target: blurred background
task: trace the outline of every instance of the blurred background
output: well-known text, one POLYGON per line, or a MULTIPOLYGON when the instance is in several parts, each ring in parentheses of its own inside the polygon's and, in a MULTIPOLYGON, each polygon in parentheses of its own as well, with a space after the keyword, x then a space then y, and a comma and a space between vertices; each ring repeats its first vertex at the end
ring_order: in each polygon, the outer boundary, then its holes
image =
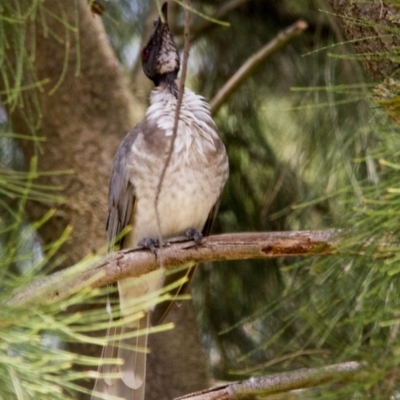
MULTIPOLYGON (((307 367, 321 366, 349 360, 365 360, 372 371, 364 382, 317 388, 297 393, 295 398, 397 398, 397 379, 388 380, 399 364, 399 339, 398 250, 391 242, 397 238, 399 209, 397 172, 400 147, 397 124, 391 122, 373 97, 375 83, 371 82, 339 26, 339 20, 324 1, 194 0, 190 5, 202 15, 192 13, 192 38, 186 85, 210 101, 245 61, 287 27, 302 18, 309 28, 261 65, 213 115, 229 154, 230 174, 213 233, 340 228, 350 234, 341 242, 339 254, 319 257, 281 258, 268 261, 250 260, 199 266, 191 287, 199 335, 214 380, 232 380, 307 367), (209 21, 204 15, 229 23, 229 27, 209 21), (382 250, 382 241, 390 244, 382 250)), ((76 218, 69 221, 68 197, 80 193, 82 182, 74 180, 71 168, 79 175, 87 168, 73 154, 83 154, 70 143, 75 133, 88 149, 104 140, 106 150, 96 154, 91 167, 106 180, 116 144, 144 114, 152 84, 144 77, 138 56, 157 16, 157 3, 144 0, 115 0, 88 2, 75 0, 74 6, 52 5, 20 1, 1 7, 3 31, 1 68, 4 107, 1 116, 0 153, 4 179, 1 203, 2 241, 5 275, 18 276, 23 271, 39 271, 38 261, 49 270, 71 265, 92 251, 98 251, 106 239, 103 228, 106 188, 96 193, 90 210, 80 209, 76 218), (39 158, 38 178, 42 168, 53 173, 23 194, 29 178, 25 177, 15 194, 9 182, 11 171, 32 171, 32 154, 39 158), (82 224, 96 234, 90 233, 80 253, 69 252, 82 224), (55 225, 31 225, 55 207, 55 225), (58 238, 70 223, 74 228, 71 241, 58 238), (60 46, 60 56, 53 50, 44 50, 50 37, 60 46), (60 250, 57 256, 43 258, 58 239, 60 250), (50 76, 50 84, 35 85, 33 92, 23 88, 50 76), (70 156, 61 154, 63 140, 69 141, 70 156), (61 15, 56 29, 48 22, 57 12, 61 15), (42 94, 54 89, 56 106, 42 94), (42 161, 56 147, 53 164, 42 161), (79 90, 72 83, 81 67, 79 90), (14 102, 11 95, 15 83, 20 95, 14 102), (107 76, 107 70, 120 78, 116 84, 107 76), (64 128, 77 122, 87 128, 64 128), (24 32, 12 19, 25 22, 24 32), (28 141, 18 135, 31 135, 37 139, 28 141), (40 143, 40 136, 46 136, 47 144, 40 143), (38 35, 29 44, 28 35, 38 35), (53 121, 46 119, 51 109, 53 121)), ((179 47, 183 48, 183 8, 177 3, 170 2, 169 23, 179 47)), ((63 388, 73 394, 75 387, 63 388)), ((386 52, 379 57, 392 57, 386 52)))

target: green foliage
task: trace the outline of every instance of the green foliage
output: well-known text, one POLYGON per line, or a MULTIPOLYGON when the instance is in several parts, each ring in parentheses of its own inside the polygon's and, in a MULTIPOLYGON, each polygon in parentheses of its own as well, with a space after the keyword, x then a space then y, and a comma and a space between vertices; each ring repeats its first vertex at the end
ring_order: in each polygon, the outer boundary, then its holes
MULTIPOLYGON (((0 349, 1 360, 0 367, 1 384, 0 397, 8 399, 46 399, 50 398, 59 399, 74 398, 73 393, 77 390, 81 390, 78 381, 83 378, 87 378, 87 374, 75 372, 72 368, 72 364, 80 364, 95 369, 97 360, 93 358, 80 356, 72 353, 63 348, 67 342, 79 340, 88 343, 94 340, 79 334, 76 329, 80 321, 85 320, 88 316, 81 313, 73 313, 66 317, 64 311, 67 307, 90 299, 95 293, 82 292, 67 301, 60 301, 44 306, 40 304, 25 304, 21 306, 4 306, 4 302, 8 300, 11 291, 2 289, 1 334, 2 339, 0 349)), ((9 278, 6 282, 8 287, 13 283, 18 282, 20 288, 22 278, 16 279, 9 278)))
MULTIPOLYGON (((25 216, 25 209, 28 200, 46 200, 56 204, 62 200, 56 192, 58 188, 44 187, 35 182, 40 175, 37 168, 34 157, 28 172, 18 172, 1 163, 0 180, 0 241, 1 267, 0 271, 1 283, 0 300, 1 308, 0 315, 0 399, 60 399, 75 398, 76 391, 82 391, 80 380, 89 378, 87 372, 77 372, 72 369, 72 365, 82 365, 86 369, 96 369, 97 359, 78 355, 66 350, 66 343, 73 342, 97 343, 94 339, 79 332, 82 323, 91 323, 93 328, 100 324, 104 315, 97 314, 97 319, 88 313, 72 312, 66 315, 65 310, 83 302, 97 302, 102 291, 77 290, 66 300, 47 301, 38 293, 37 298, 29 302, 9 302, 14 294, 27 288, 32 281, 53 270, 59 263, 57 252, 68 237, 68 231, 46 248, 41 247, 36 231, 52 217, 55 211, 51 211, 39 221, 28 223, 25 216)), ((98 346, 102 345, 103 341, 97 340, 98 346)), ((16 144, 8 143, 10 148, 16 144)))
POLYGON ((49 83, 49 79, 38 80, 33 67, 33 60, 35 56, 35 23, 40 19, 48 35, 53 33, 46 30, 46 19, 50 16, 43 2, 38 0, 30 1, 22 0, 17 2, 9 1, 2 2, 0 9, 0 79, 5 90, 1 93, 3 103, 12 111, 18 107, 23 110, 22 114, 27 128, 31 135, 30 139, 36 144, 41 141, 36 136, 36 130, 40 120, 41 112, 36 90, 42 90, 43 85, 49 83), (25 41, 26 35, 30 38, 30 42, 25 41))

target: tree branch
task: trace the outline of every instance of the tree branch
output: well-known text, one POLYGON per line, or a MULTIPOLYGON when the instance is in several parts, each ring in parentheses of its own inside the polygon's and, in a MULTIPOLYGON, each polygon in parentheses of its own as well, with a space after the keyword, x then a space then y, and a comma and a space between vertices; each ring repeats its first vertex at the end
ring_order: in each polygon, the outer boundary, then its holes
POLYGON ((307 27, 307 23, 304 20, 299 20, 284 30, 278 33, 278 35, 256 53, 249 58, 241 67, 225 84, 213 98, 210 103, 210 107, 213 114, 216 114, 222 105, 240 86, 266 59, 274 54, 286 45, 294 38, 301 34, 307 27))
POLYGON ((157 259, 148 251, 139 248, 122 250, 98 259, 84 265, 77 265, 34 282, 7 302, 8 305, 19 305, 34 302, 42 302, 66 297, 82 288, 97 288, 128 277, 137 277, 155 270, 162 266, 166 269, 170 270, 186 264, 196 264, 202 262, 247 259, 265 259, 281 257, 320 255, 337 253, 336 243, 339 230, 325 230, 323 231, 300 231, 245 233, 217 235, 204 238, 202 244, 196 247, 193 242, 178 238, 163 246, 157 253, 157 259))
POLYGON ((174 400, 234 400, 253 399, 278 393, 286 392, 297 389, 303 389, 333 382, 353 380, 361 380, 360 374, 363 364, 356 362, 344 362, 346 363, 336 364, 319 368, 310 368, 281 373, 263 377, 253 377, 245 381, 232 383, 203 391, 183 396, 174 400))

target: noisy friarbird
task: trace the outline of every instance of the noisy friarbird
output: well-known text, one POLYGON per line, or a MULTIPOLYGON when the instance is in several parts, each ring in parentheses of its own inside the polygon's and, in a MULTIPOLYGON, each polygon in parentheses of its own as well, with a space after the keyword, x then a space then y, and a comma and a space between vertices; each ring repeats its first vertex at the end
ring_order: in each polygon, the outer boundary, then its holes
MULTIPOLYGON (((180 111, 176 137, 158 198, 156 213, 155 203, 161 175, 168 156, 172 138, 178 97, 178 86, 177 75, 180 67, 179 54, 167 22, 167 3, 163 3, 161 16, 155 23, 154 31, 141 52, 144 73, 156 85, 150 96, 150 105, 143 120, 130 131, 120 145, 113 162, 109 192, 109 212, 107 226, 108 242, 121 248, 133 248, 141 244, 151 248, 159 236, 164 240, 178 236, 187 235, 199 241, 202 235, 208 235, 217 212, 224 185, 228 177, 228 160, 225 148, 217 133, 217 128, 211 116, 209 106, 202 97, 185 87, 180 111), (132 228, 122 239, 117 239, 126 227, 132 228)), ((100 394, 117 396, 127 400, 144 400, 146 365, 147 328, 160 322, 171 305, 165 302, 145 310, 145 316, 135 320, 135 308, 140 298, 163 287, 170 280, 157 271, 138 278, 128 278, 118 282, 120 324, 109 329, 110 339, 102 354, 102 358, 121 358, 121 365, 110 365, 102 362, 99 370, 103 376, 96 381, 91 400, 102 398, 100 394), (137 336, 129 335, 135 331, 139 331, 137 336)), ((175 290, 174 295, 178 294, 180 290, 175 290)))

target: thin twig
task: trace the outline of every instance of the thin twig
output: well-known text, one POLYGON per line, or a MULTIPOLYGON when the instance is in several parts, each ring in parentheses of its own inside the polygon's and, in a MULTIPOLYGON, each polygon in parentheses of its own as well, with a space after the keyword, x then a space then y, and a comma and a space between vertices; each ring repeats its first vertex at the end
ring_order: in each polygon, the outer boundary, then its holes
POLYGON ((273 394, 282 393, 298 389, 304 389, 334 382, 353 381, 364 381, 365 377, 361 372, 364 364, 357 362, 345 362, 324 367, 303 369, 266 376, 260 377, 253 377, 245 381, 232 383, 214 388, 176 398, 175 400, 238 400, 259 398, 273 394))
MULTIPOLYGON (((158 250, 158 258, 162 257, 164 269, 170 270, 189 264, 191 265, 204 262, 246 259, 265 259, 296 256, 324 255, 336 253, 339 230, 326 230, 324 231, 301 231, 248 233, 217 235, 204 238, 202 243, 197 246, 191 241, 181 239, 158 250)), ((159 268, 158 261, 152 253, 141 248, 122 250, 92 261, 85 266, 74 266, 34 282, 7 302, 10 305, 21 305, 32 302, 41 303, 67 297, 83 288, 97 288, 130 277, 137 277, 155 270, 159 268)))
POLYGON ((166 172, 170 163, 174 147, 174 144, 176 139, 179 121, 180 111, 184 94, 185 81, 186 77, 188 57, 189 57, 190 39, 190 10, 189 12, 190 4, 190 0, 184 0, 185 23, 184 26, 184 50, 181 75, 179 83, 178 97, 176 105, 173 132, 168 153, 160 178, 157 189, 154 206, 155 206, 159 238, 160 247, 162 247, 162 235, 159 212, 158 211, 158 202, 166 172))
POLYGON ((210 107, 213 114, 217 113, 219 109, 227 100, 254 71, 269 57, 274 54, 286 45, 294 38, 301 34, 307 27, 307 23, 304 20, 299 20, 279 33, 276 37, 248 59, 240 68, 225 84, 213 98, 210 103, 210 107))

